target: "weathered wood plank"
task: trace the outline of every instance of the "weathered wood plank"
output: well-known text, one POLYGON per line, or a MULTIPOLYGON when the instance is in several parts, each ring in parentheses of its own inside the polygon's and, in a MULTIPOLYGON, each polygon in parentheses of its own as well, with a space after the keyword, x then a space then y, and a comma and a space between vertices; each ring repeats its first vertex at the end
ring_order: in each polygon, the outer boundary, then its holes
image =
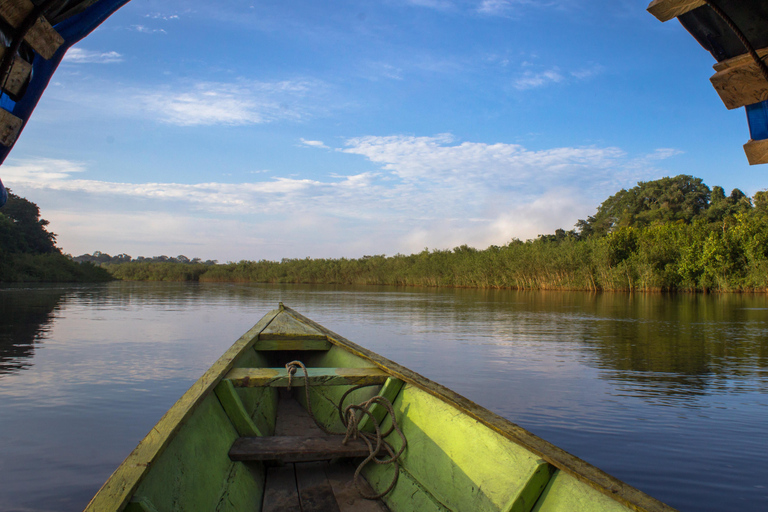
POLYGON ((648 12, 655 16, 658 20, 663 22, 667 21, 701 6, 706 5, 705 0, 653 0, 647 8, 648 12))
MULTIPOLYGON (((3 90, 13 95, 17 95, 20 93, 28 79, 32 69, 32 65, 20 57, 16 56, 13 61, 10 71, 3 87, 3 90)), ((8 48, 0 44, 0 60, 2 60, 8 48)))
POLYGON ((276 338, 264 339, 260 338, 255 345, 255 349, 261 351, 276 351, 280 350, 297 351, 325 351, 331 348, 332 344, 324 337, 318 339, 309 337, 301 339, 297 338, 276 338))
POLYGON ((4 109, 0 108, 0 144, 7 147, 13 146, 23 125, 23 121, 4 109))
POLYGON ((288 313, 285 312, 285 308, 280 302, 280 308, 279 313, 260 334, 260 338, 267 339, 271 337, 287 336, 296 337, 315 337, 321 339, 325 337, 323 333, 314 327, 298 320, 288 313))
POLYGON ((223 408, 239 435, 247 437, 261 436, 263 435, 249 416, 231 381, 224 379, 215 387, 215 392, 223 408))
POLYGON ((448 388, 430 380, 415 372, 359 345, 320 325, 286 306, 285 311, 294 317, 326 335, 332 343, 385 370, 390 374, 431 394, 456 408, 458 412, 475 419, 515 443, 519 444, 549 463, 614 500, 635 510, 644 510, 648 512, 674 512, 674 509, 665 504, 542 439, 504 418, 478 405, 448 388))
POLYGON ((744 150, 750 165, 764 164, 768 163, 768 139, 764 140, 751 140, 744 145, 744 150))
MULTIPOLYGON (((357 488, 354 482, 354 476, 356 465, 348 461, 341 460, 329 463, 326 468, 326 475, 333 491, 337 503, 341 512, 388 512, 389 509, 379 500, 371 500, 363 498, 357 488)), ((373 490, 365 479, 361 477, 360 479, 361 487, 370 495, 374 494, 373 490)))
POLYGON ((321 437, 329 435, 318 427, 307 411, 295 400, 291 397, 291 393, 285 389, 278 389, 280 394, 276 413, 275 436, 290 436, 321 437))
POLYGON ((230 347, 159 421, 156 425, 123 462, 89 503, 85 510, 91 512, 110 510, 118 510, 128 502, 149 468, 169 444, 173 436, 209 394, 244 351, 250 350, 257 336, 279 311, 275 310, 269 313, 230 347))
MULTIPOLYGON (((744 52, 744 54, 719 62, 713 65, 713 69, 717 72, 723 71, 727 69, 746 65, 750 63, 754 63, 754 60, 750 54, 744 52)), ((758 56, 762 58, 768 55, 768 48, 757 49, 758 56)))
POLYGON ((711 83, 727 108, 732 109, 749 105, 768 99, 768 82, 762 74, 757 64, 750 58, 738 66, 732 66, 716 73, 710 79, 711 83))
MULTIPOLYGON (((38 53, 45 59, 50 59, 65 41, 43 16, 40 16, 35 23, 26 34, 24 39, 38 53)), ((23 22, 27 16, 34 8, 34 4, 29 0, 0 0, 0 16, 8 22, 13 28, 18 28, 23 22)))
POLYGON ((327 462, 312 462, 296 464, 296 477, 302 512, 340 512, 338 505, 331 486, 327 479, 325 470, 328 465, 327 462))
MULTIPOLYGON (((387 373, 377 368, 308 368, 309 381, 311 386, 328 386, 374 384, 383 384, 389 376, 387 373)), ((285 368, 234 368, 225 377, 233 382, 234 387, 288 387, 288 374, 285 368)), ((302 387, 306 384, 303 372, 300 368, 293 376, 291 381, 293 387, 302 387)))
POLYGON ((302 436, 270 436, 266 437, 240 437, 233 444, 229 451, 229 458, 234 461, 277 461, 285 463, 290 462, 304 462, 326 460, 337 458, 343 458, 366 457, 369 453, 367 446, 362 440, 348 440, 346 445, 342 444, 344 436, 329 436, 310 438, 302 436))
POLYGON ((326 336, 321 334, 303 334, 299 332, 293 332, 289 331, 285 333, 276 332, 274 333, 264 333, 260 334, 259 339, 260 341, 271 340, 327 340, 326 336))
POLYGON ((296 483, 294 464, 285 466, 281 466, 269 468, 266 475, 265 490, 261 512, 274 512, 297 511, 301 510, 298 491, 296 483))

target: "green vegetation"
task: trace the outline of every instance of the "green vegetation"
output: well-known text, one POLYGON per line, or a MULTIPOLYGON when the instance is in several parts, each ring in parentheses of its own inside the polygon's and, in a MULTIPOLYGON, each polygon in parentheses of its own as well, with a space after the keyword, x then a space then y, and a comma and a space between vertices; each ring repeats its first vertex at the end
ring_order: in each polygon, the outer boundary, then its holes
POLYGON ((47 231, 48 221, 40 218, 40 211, 37 205, 8 191, 8 201, 0 210, 0 282, 90 282, 107 281, 113 279, 105 270, 92 264, 79 264, 62 254, 55 244, 56 235, 47 231))
POLYGON ((426 250, 414 255, 366 256, 356 259, 284 259, 280 261, 244 261, 219 265, 154 261, 106 264, 105 268, 118 279, 139 280, 336 284, 371 284, 559 290, 722 291, 768 291, 768 191, 759 192, 751 199, 737 189, 727 196, 721 187, 708 188, 701 179, 682 175, 638 184, 635 188, 620 191, 602 203, 594 216, 578 221, 574 230, 563 230, 528 241, 513 240, 505 245, 479 250, 464 245, 451 250, 426 250))

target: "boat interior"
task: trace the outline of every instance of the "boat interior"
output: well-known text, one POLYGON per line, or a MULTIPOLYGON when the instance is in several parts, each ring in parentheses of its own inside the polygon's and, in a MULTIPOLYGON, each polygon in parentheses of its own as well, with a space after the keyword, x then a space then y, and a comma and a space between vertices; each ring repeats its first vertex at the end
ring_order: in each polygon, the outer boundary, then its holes
MULTIPOLYGON (((97 494, 88 510, 106 510, 98 504, 123 501, 129 512, 150 512, 172 510, 243 510, 480 511, 627 511, 634 492, 654 503, 658 502, 443 387, 334 334, 287 308, 280 308, 264 319, 243 337, 176 403, 97 494), (391 403, 398 429, 385 437, 391 451, 379 450, 377 460, 397 459, 386 465, 371 461, 361 468, 356 482, 355 473, 370 452, 363 439, 351 439, 344 444, 345 422, 338 410, 352 404, 362 404, 379 395, 391 403), (306 366, 290 372, 285 365, 299 359, 306 366), (366 499, 361 494, 384 494, 379 500, 366 499), (532 449, 519 439, 541 444, 532 449), (557 467, 571 464, 572 471, 557 467), (537 450, 549 451, 545 458, 537 450)), ((392 415, 386 406, 375 401, 359 418, 358 431, 373 436, 377 423, 385 435, 392 425, 392 415)))

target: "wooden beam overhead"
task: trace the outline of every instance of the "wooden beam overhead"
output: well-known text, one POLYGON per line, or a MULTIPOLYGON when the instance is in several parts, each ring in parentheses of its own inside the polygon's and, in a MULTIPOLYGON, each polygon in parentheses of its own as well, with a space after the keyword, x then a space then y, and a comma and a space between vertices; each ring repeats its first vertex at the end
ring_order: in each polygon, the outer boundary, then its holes
MULTIPOLYGON (((43 16, 40 16, 35 23, 26 34, 24 39, 36 52, 46 59, 50 59, 65 41, 43 16)), ((0 16, 13 27, 17 28, 23 23, 25 19, 34 8, 34 4, 29 0, 0 0, 0 16)))
POLYGON ((676 17, 706 4, 705 0, 653 0, 646 9, 659 20, 665 22, 676 17))
MULTIPOLYGON (((6 81, 2 86, 2 90, 14 95, 18 95, 23 88, 32 70, 32 65, 18 56, 14 58, 12 66, 6 81)), ((0 61, 2 60, 7 48, 1 45, 0 46, 0 61)))
POLYGON ((4 109, 0 108, 0 144, 7 147, 12 147, 17 138, 23 124, 22 120, 4 109))
POLYGON ((764 164, 768 163, 768 139, 766 140, 751 140, 744 145, 744 150, 750 165, 764 164))
MULTIPOLYGON (((760 102, 768 99, 768 83, 754 60, 748 55, 741 55, 715 65, 716 72, 709 80, 728 109, 733 109, 760 102)), ((768 48, 758 50, 758 56, 768 55, 768 48)))
MULTIPOLYGON (((732 68, 754 63, 754 60, 748 52, 720 62, 713 65, 713 69, 717 72, 723 71, 732 68)), ((755 51, 761 59, 768 55, 768 48, 763 48, 755 51)))

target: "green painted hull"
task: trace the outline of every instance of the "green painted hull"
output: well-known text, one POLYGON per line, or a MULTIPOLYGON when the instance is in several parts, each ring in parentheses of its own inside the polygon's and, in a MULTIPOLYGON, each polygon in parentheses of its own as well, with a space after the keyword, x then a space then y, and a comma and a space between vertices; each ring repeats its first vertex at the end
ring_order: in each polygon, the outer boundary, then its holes
MULTIPOLYGON (((355 344, 281 305, 279 309, 269 313, 238 341, 186 392, 124 461, 88 505, 86 511, 261 511, 268 465, 262 462, 231 461, 228 451, 239 437, 274 436, 278 405, 278 388, 286 385, 283 367, 288 361, 301 360, 310 370, 310 401, 315 418, 332 431, 344 431, 336 406, 344 393, 357 383, 374 384, 351 393, 344 404, 359 403, 379 393, 390 399, 407 444, 401 457, 397 485, 382 500, 391 511, 628 511, 671 511, 671 508, 539 438, 448 389, 355 344)), ((391 483, 395 466, 368 464, 362 474, 377 493, 391 483)), ((296 376, 292 396, 306 407, 301 371, 296 376)), ((400 439, 395 434, 387 439, 399 450, 400 439)))

